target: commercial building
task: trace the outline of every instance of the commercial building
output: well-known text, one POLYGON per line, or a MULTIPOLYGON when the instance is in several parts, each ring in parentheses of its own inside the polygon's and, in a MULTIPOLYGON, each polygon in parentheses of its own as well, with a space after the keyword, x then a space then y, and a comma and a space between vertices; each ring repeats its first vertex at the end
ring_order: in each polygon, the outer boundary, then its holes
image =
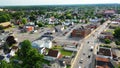
POLYGON ((91 33, 91 29, 87 28, 84 28, 83 26, 80 28, 74 29, 71 34, 71 37, 78 37, 83 38, 87 36, 87 35, 91 33))

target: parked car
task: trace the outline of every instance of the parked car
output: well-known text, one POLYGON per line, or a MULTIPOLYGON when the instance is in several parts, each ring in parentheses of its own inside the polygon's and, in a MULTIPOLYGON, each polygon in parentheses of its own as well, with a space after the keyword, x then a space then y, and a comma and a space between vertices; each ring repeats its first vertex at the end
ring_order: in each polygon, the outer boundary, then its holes
POLYGON ((88 55, 88 58, 92 57, 90 56, 92 55, 88 55))
POLYGON ((82 64, 83 63, 83 59, 79 59, 81 60, 78 62, 82 64))

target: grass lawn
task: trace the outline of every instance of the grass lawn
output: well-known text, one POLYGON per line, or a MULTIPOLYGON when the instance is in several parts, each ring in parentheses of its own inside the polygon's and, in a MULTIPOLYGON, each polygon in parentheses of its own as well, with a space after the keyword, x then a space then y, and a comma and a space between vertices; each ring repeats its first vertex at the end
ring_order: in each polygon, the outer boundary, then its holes
POLYGON ((71 66, 69 65, 67 65, 67 68, 71 68, 71 66))
POLYGON ((114 33, 114 29, 109 29, 105 31, 107 32, 111 32, 113 34, 114 33))
POLYGON ((51 49, 55 50, 59 50, 60 51, 62 55, 67 56, 71 56, 72 54, 72 52, 71 51, 67 51, 63 49, 64 48, 60 46, 56 46, 51 49))
POLYGON ((67 51, 62 49, 60 51, 62 55, 67 56, 71 56, 72 54, 72 52, 71 51, 67 51))
POLYGON ((55 26, 51 24, 49 25, 45 25, 49 28, 51 28, 55 26))
POLYGON ((63 48, 60 46, 55 46, 51 49, 60 50, 63 48))

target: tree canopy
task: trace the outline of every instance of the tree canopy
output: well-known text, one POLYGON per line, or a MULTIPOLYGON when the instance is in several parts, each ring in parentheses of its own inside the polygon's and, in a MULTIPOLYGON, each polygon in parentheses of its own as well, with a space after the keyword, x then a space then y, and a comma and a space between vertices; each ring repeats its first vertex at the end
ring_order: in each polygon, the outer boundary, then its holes
POLYGON ((22 42, 21 47, 21 48, 18 53, 18 58, 23 61, 23 65, 22 63, 23 68, 41 68, 41 66, 43 59, 43 55, 40 54, 36 49, 32 48, 31 42, 28 40, 26 40, 22 42))
POLYGON ((27 22, 27 18, 22 18, 22 24, 26 24, 27 22))
POLYGON ((114 36, 119 39, 120 39, 120 27, 119 27, 115 29, 114 32, 114 36))
POLYGON ((2 14, 0 17, 0 23, 3 22, 11 21, 10 20, 10 15, 8 14, 2 14))

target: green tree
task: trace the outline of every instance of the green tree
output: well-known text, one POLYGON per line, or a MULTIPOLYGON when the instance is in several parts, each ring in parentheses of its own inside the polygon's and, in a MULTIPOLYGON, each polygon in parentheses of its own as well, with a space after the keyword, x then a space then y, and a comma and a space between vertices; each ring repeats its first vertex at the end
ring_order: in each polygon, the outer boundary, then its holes
POLYGON ((40 27, 43 27, 45 25, 41 22, 40 22, 36 24, 40 27))
POLYGON ((22 18, 22 23, 25 24, 27 23, 27 18, 22 18))
POLYGON ((28 40, 26 40, 22 42, 21 47, 21 48, 18 53, 18 58, 20 58, 23 62, 22 66, 25 68, 41 68, 41 64, 44 62, 42 62, 43 60, 43 55, 39 54, 39 53, 36 49, 32 48, 31 42, 28 40))
POLYGON ((72 19, 72 14, 68 13, 70 14, 66 14, 66 19, 72 19))
POLYGON ((120 41, 118 40, 114 42, 117 44, 115 45, 120 45, 120 41))
POLYGON ((35 15, 32 15, 29 17, 30 21, 34 21, 32 22, 36 21, 36 19, 35 15))
POLYGON ((0 30, 3 30, 4 28, 1 24, 0 26, 0 30))
POLYGON ((103 18, 100 22, 101 26, 105 21, 103 18))
POLYGON ((111 40, 109 39, 104 39, 104 40, 106 44, 110 44, 111 42, 111 40))
POLYGON ((11 63, 7 63, 7 62, 2 60, 1 62, 0 60, 0 68, 13 68, 13 67, 11 63))
POLYGON ((0 12, 0 23, 3 22, 5 22, 10 21, 11 17, 9 13, 5 12, 0 12))
POLYGON ((10 21, 11 17, 8 13, 7 15, 6 13, 7 21, 10 21))
POLYGON ((15 18, 17 20, 21 19, 24 15, 24 12, 20 11, 18 11, 14 13, 13 12, 12 17, 15 18))
POLYGON ((115 29, 114 32, 114 37, 118 39, 120 39, 120 27, 119 27, 115 29))
POLYGON ((120 65, 117 67, 120 68, 120 65))

